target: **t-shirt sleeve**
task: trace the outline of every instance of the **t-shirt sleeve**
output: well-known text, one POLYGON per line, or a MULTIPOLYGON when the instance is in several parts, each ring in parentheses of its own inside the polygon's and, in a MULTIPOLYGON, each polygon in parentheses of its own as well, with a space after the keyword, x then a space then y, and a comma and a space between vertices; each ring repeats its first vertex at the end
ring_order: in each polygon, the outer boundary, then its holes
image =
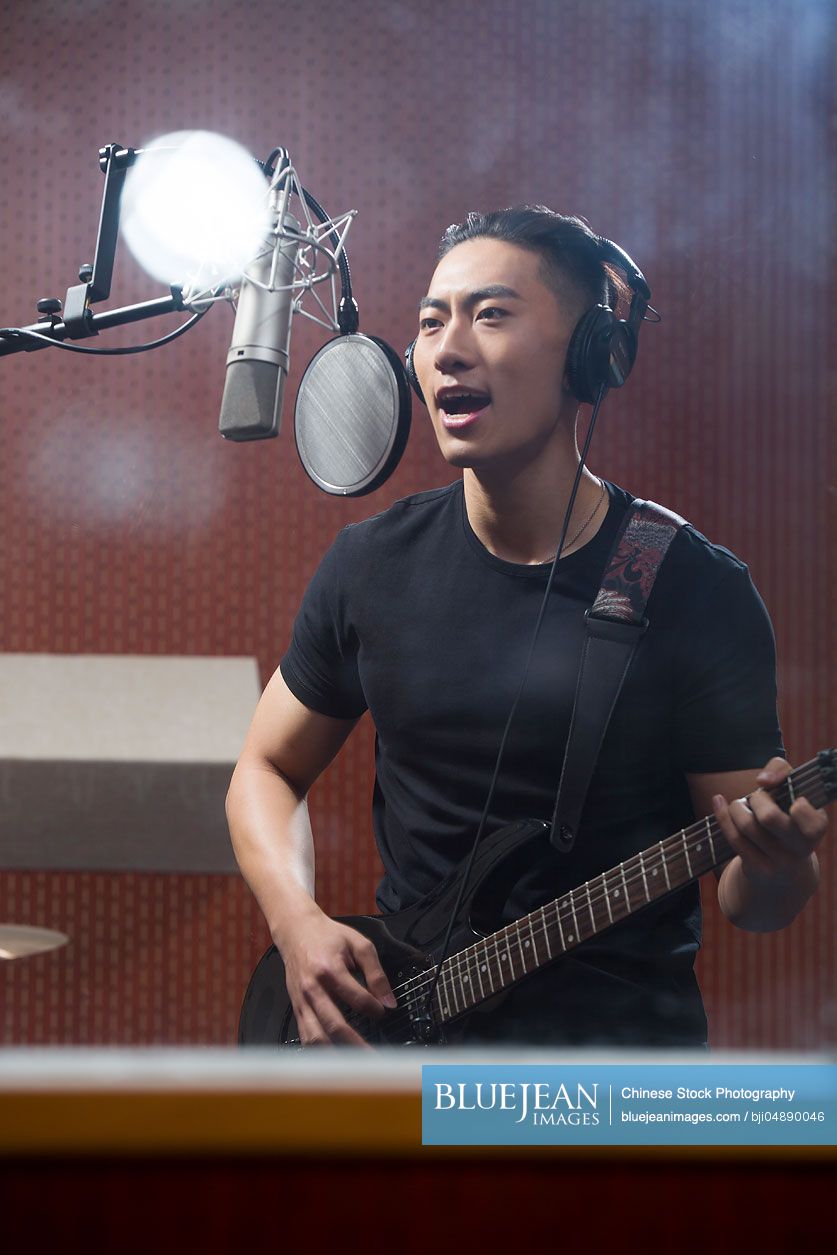
POLYGON ((280 671, 289 689, 305 705, 316 712, 336 718, 358 718, 367 707, 358 670, 358 641, 350 622, 347 587, 351 581, 351 559, 344 529, 322 559, 307 588, 293 626, 290 646, 280 662, 280 671))
POLYGON ((774 635, 768 612, 743 563, 734 565, 693 605, 688 621, 678 635, 675 662, 675 711, 673 732, 675 761, 684 772, 702 773, 740 770, 763 766, 772 756, 785 754, 777 711, 776 659, 774 635))

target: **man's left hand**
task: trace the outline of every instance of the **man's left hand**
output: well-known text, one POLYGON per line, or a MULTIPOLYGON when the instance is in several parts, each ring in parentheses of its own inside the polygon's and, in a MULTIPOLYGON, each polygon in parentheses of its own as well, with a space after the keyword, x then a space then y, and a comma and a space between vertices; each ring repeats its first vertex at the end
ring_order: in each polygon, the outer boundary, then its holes
POLYGON ((714 812, 722 832, 734 852, 740 857, 742 871, 748 880, 777 885, 795 881, 826 834, 828 823, 825 811, 813 807, 807 799, 799 798, 793 802, 788 813, 784 812, 765 790, 780 785, 793 769, 786 760, 775 756, 757 776, 758 787, 748 798, 729 803, 719 794, 713 797, 714 812))

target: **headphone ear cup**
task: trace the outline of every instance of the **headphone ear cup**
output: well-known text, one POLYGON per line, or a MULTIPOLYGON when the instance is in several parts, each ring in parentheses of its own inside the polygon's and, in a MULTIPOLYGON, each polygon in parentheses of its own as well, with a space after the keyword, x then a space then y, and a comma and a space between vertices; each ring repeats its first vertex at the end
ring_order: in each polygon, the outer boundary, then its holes
POLYGON ((565 369, 569 390, 582 403, 593 403, 603 382, 611 387, 608 368, 610 340, 616 320, 612 310, 600 304, 593 307, 582 317, 575 330, 568 346, 565 369))
POLYGON ((410 344, 405 351, 405 364, 407 376, 410 383, 419 400, 425 404, 423 393, 416 374, 413 362, 413 356, 416 343, 415 339, 410 344))
POLYGON ((603 383, 608 388, 619 388, 626 382, 636 358, 637 346, 635 333, 627 321, 618 319, 610 308, 598 304, 589 310, 579 322, 568 346, 565 370, 569 389, 580 402, 593 404, 603 383))

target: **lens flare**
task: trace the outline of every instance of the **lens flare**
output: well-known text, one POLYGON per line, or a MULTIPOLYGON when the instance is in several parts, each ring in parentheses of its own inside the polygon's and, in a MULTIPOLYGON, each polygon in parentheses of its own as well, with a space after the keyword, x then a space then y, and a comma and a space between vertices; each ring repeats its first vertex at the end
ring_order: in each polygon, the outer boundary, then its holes
POLYGON ((162 136, 145 147, 127 175, 122 200, 121 223, 125 241, 141 266, 156 279, 171 284, 195 279, 198 274, 206 284, 236 279, 257 253, 270 227, 267 182, 253 159, 241 145, 224 136, 204 131, 183 131, 162 136))

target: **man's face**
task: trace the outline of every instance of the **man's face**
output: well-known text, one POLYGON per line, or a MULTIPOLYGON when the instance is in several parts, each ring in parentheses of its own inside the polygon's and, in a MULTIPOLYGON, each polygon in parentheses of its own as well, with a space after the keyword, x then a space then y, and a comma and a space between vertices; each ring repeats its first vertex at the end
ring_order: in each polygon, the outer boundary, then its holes
POLYGON ((541 255, 505 241, 482 238, 458 244, 439 262, 419 314, 420 328, 413 361, 443 457, 452 465, 477 468, 501 462, 511 465, 525 463, 542 449, 564 412, 574 413, 577 405, 563 387, 566 350, 576 319, 561 308, 557 298, 540 277, 541 255))

